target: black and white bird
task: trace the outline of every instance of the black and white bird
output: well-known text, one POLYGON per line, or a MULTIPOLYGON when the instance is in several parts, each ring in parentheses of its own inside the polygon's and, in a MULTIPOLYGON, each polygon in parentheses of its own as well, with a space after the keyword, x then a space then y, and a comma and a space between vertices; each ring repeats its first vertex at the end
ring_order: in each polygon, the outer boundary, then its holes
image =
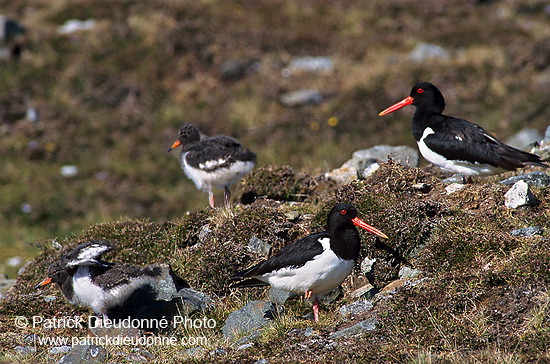
POLYGON ((448 172, 464 174, 466 176, 487 175, 529 166, 548 167, 537 155, 520 150, 503 143, 479 126, 462 119, 444 115, 445 102, 442 93, 432 83, 420 82, 413 87, 409 96, 384 110, 378 116, 383 116, 411 104, 417 107, 413 117, 412 126, 413 135, 424 158, 448 172))
MULTIPOLYGON (((100 259, 102 255, 114 249, 116 245, 107 241, 92 241, 80 245, 63 255, 48 268, 48 277, 35 287, 38 288, 51 283, 56 283, 67 300, 72 304, 90 307, 95 314, 104 318, 120 318, 131 316, 135 307, 136 311, 155 300, 153 287, 158 281, 163 272, 159 266, 140 267, 131 265, 106 262, 100 259)), ((172 274, 172 279, 175 285, 181 287, 189 287, 182 279, 172 274)))
POLYGON ((358 226, 378 236, 388 238, 385 234, 357 217, 358 212, 354 206, 350 204, 338 203, 329 213, 327 219, 327 231, 316 233, 291 242, 270 258, 234 275, 231 279, 242 281, 232 285, 231 288, 264 286, 269 285, 278 289, 294 293, 305 294, 306 299, 313 299, 313 306, 315 322, 319 320, 319 298, 328 293, 340 285, 351 272, 358 258, 360 249, 360 236, 355 226, 358 226))
POLYGON ((202 138, 198 129, 193 124, 186 124, 180 127, 178 139, 174 142, 169 151, 181 145, 180 163, 185 173, 195 184, 198 189, 208 192, 210 207, 215 208, 213 187, 224 189, 224 198, 226 207, 230 205, 230 186, 236 182, 251 171, 255 165, 256 155, 249 150, 243 148, 241 144, 234 138, 223 135, 202 138))

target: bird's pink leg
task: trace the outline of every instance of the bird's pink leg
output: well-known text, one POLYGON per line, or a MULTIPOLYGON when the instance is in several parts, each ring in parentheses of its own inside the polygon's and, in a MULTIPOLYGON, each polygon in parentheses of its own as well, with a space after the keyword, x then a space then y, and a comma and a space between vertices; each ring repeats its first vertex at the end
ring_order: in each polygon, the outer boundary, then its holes
POLYGON ((215 208, 214 195, 213 191, 211 190, 208 192, 209 196, 209 203, 211 208, 215 208))
POLYGON ((318 322, 319 320, 319 300, 318 295, 314 300, 313 304, 314 318, 315 322, 318 322))
POLYGON ((231 204, 230 202, 231 192, 228 186, 225 186, 224 189, 224 194, 225 206, 230 208, 231 204))
POLYGON ((310 299, 312 295, 312 291, 310 290, 308 291, 306 291, 304 296, 306 300, 307 299, 310 299))

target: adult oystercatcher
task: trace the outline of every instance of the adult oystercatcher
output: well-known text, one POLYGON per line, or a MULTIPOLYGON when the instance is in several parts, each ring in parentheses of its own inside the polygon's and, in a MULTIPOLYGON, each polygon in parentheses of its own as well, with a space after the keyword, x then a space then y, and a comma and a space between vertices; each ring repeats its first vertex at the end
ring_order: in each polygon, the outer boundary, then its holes
POLYGON ((463 174, 467 176, 492 174, 528 166, 548 167, 537 155, 517 149, 503 143, 479 126, 462 119, 444 115, 445 102, 442 94, 433 84, 426 82, 420 82, 413 87, 409 96, 379 113, 379 117, 385 115, 411 104, 416 106, 412 124, 413 135, 417 142, 420 151, 425 159, 446 171, 463 174))
POLYGON ((359 255, 360 243, 360 236, 355 226, 358 226, 378 236, 388 238, 385 234, 358 218, 356 208, 350 204, 338 203, 329 213, 327 219, 327 231, 316 233, 291 242, 270 258, 232 276, 232 280, 248 279, 234 284, 229 288, 252 287, 271 285, 276 288, 294 293, 303 293, 307 299, 313 299, 314 320, 319 321, 319 298, 331 291, 340 285, 350 273, 359 255))
POLYGON ((256 161, 256 155, 249 150, 243 148, 241 144, 235 139, 224 135, 202 138, 198 129, 193 124, 186 124, 180 127, 178 139, 174 142, 169 151, 181 145, 180 163, 185 173, 195 184, 198 189, 208 192, 210 207, 215 208, 213 187, 224 189, 225 206, 229 206, 231 193, 229 187, 253 169, 256 161))
MULTIPOLYGON (((157 265, 140 268, 132 265, 106 262, 100 259, 102 255, 114 249, 116 245, 107 241, 92 241, 80 245, 63 255, 48 268, 48 277, 38 284, 35 289, 56 282, 65 297, 71 304, 87 306, 91 308, 96 315, 111 319, 131 316, 135 313, 144 314, 146 305, 151 305, 156 299, 151 287, 158 284, 158 280, 163 274, 162 269, 157 265)), ((185 282, 170 271, 176 289, 189 287, 185 282)), ((161 304, 165 306, 168 301, 164 300, 161 304)))

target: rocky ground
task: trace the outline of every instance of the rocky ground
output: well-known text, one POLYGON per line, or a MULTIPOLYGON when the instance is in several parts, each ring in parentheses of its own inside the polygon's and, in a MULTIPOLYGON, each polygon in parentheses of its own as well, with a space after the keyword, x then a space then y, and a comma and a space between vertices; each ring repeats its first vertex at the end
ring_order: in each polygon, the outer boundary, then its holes
MULTIPOLYGON (((412 107, 380 119, 378 112, 406 96, 416 81, 431 81, 441 89, 447 100, 447 113, 476 122, 504 141, 521 130, 537 136, 518 142, 521 149, 543 136, 550 119, 550 84, 549 9, 546 1, 412 1, 202 1, 0 0, 1 12, 12 20, 0 41, 0 150, 3 159, 0 177, 0 274, 9 276, 0 289, 15 284, 0 302, 0 351, 6 361, 31 362, 77 361, 141 362, 310 362, 315 359, 326 362, 505 363, 549 362, 548 177, 545 171, 500 183, 533 170, 511 172, 466 183, 460 178, 451 180, 417 156, 410 128, 412 107), (55 287, 33 289, 62 250, 91 239, 107 239, 119 245, 106 259, 138 265, 167 263, 195 289, 213 299, 215 307, 194 314, 192 318, 214 320, 215 328, 181 328, 159 334, 160 338, 175 338, 178 345, 64 345, 36 344, 41 337, 96 337, 90 325, 76 328, 17 327, 16 317, 89 317, 90 311, 68 305, 55 287), (268 303, 285 298, 263 289, 229 290, 227 277, 292 240, 323 228, 328 210, 340 200, 356 204, 363 218, 390 236, 384 243, 366 234, 357 270, 322 308, 320 324, 310 321, 311 305, 299 297, 289 298, 281 307, 268 303), (166 153, 183 122, 194 122, 206 135, 230 134, 258 154, 258 166, 235 190, 235 208, 208 210, 207 197, 184 178, 175 153, 166 153), (384 160, 388 151, 381 145, 400 146, 389 163, 371 164, 363 149, 384 160), (243 316, 258 324, 232 337, 230 326, 245 327, 243 316), (206 342, 186 340, 205 336, 206 342), (263 320, 265 309, 273 319, 263 320)), ((534 149, 549 159, 546 143, 534 149)))
MULTIPOLYGON (((339 184, 322 175, 311 176, 295 172, 290 167, 272 167, 255 170, 241 187, 242 194, 254 192, 254 201, 231 209, 203 210, 188 214, 177 221, 160 223, 136 221, 94 225, 79 235, 60 240, 40 242, 43 253, 25 267, 16 284, 0 304, 3 332, 0 336, 0 346, 7 359, 21 361, 78 363, 93 360, 97 362, 163 362, 167 361, 276 363, 321 360, 325 362, 394 362, 515 363, 548 361, 550 298, 547 287, 550 280, 550 261, 547 228, 550 177, 539 171, 480 179, 468 184, 444 182, 422 169, 380 162, 380 167, 367 178, 339 184), (158 262, 167 263, 195 289, 211 297, 215 306, 191 315, 192 319, 210 320, 212 327, 190 328, 177 327, 147 338, 174 338, 179 345, 153 344, 87 346, 79 343, 64 345, 40 345, 38 337, 92 337, 99 334, 86 324, 79 328, 17 327, 17 317, 88 317, 90 311, 67 304, 56 287, 37 290, 33 288, 44 276, 48 266, 63 249, 95 238, 117 242, 118 248, 107 256, 108 260, 143 265, 158 262), (361 217, 388 234, 389 240, 381 241, 365 233, 359 262, 353 274, 321 305, 321 322, 311 321, 311 305, 299 297, 286 298, 264 289, 229 290, 229 278, 232 273, 261 259, 293 239, 322 229, 327 211, 338 201, 351 202, 359 208, 361 217), (525 180, 532 200, 524 199, 520 207, 507 207, 510 191, 525 180), (262 190, 272 191, 274 196, 263 195, 262 190)), ((115 336, 129 333, 114 331, 115 336)))

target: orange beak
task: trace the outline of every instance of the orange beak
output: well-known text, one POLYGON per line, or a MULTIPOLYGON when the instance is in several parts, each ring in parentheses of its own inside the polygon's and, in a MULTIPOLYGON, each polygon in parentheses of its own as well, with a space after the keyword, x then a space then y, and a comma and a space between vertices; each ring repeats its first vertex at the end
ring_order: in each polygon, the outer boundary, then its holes
POLYGON ((172 145, 168 151, 169 152, 175 148, 181 145, 181 142, 178 140, 176 140, 172 145))
POLYGON ((377 115, 382 116, 383 116, 390 113, 395 111, 405 106, 410 105, 413 103, 414 99, 413 97, 409 96, 404 99, 398 102, 384 110, 377 115))
POLYGON ((388 236, 387 236, 379 230, 373 227, 357 217, 355 217, 355 218, 351 220, 353 224, 362 228, 380 237, 384 238, 388 238, 388 236))
POLYGON ((49 277, 45 279, 33 288, 37 289, 38 289, 38 288, 49 284, 52 283, 52 278, 49 278, 49 277))

